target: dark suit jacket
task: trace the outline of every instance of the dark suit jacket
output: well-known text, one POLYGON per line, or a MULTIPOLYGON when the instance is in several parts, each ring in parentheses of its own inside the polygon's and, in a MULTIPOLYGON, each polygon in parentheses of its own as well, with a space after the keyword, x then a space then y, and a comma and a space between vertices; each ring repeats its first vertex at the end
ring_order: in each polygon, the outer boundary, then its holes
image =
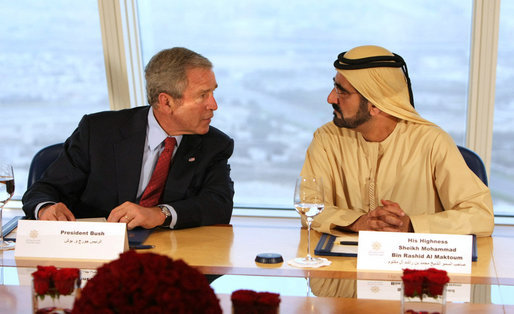
MULTIPOLYGON (((33 218, 35 206, 43 201, 64 202, 77 218, 92 217, 107 217, 112 209, 126 201, 137 202, 136 197, 140 176, 146 133, 149 106, 116 111, 109 111, 84 116, 75 131, 65 142, 64 151, 48 169, 40 180, 32 185, 23 196, 23 210, 28 217, 33 218)), ((175 228, 184 228, 204 225, 229 223, 233 206, 233 183, 230 177, 230 168, 228 160, 232 153, 234 144, 232 139, 217 129, 211 126, 208 133, 204 135, 184 135, 179 147, 173 158, 162 199, 162 203, 171 205, 177 211, 177 222, 175 228)))

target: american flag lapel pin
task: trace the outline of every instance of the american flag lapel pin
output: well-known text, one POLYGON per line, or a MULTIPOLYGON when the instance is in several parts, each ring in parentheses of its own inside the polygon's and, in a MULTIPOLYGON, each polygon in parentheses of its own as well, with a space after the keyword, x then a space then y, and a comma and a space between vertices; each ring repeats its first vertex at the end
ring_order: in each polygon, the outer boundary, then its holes
POLYGON ((195 161, 195 157, 190 157, 188 160, 188 162, 194 162, 195 161))

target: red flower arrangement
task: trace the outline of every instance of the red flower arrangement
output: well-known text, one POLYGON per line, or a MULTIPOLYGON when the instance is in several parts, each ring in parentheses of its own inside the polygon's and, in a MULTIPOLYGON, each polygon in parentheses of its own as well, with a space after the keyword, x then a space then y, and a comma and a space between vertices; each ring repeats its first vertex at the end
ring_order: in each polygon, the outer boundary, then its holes
POLYGON ((233 314, 273 314, 278 313, 278 308, 280 301, 280 295, 275 293, 265 292, 258 292, 251 290, 247 290, 243 289, 241 290, 237 290, 232 293, 231 297, 233 308, 233 314))
POLYGON ((424 294, 434 298, 443 294, 444 286, 450 281, 446 271, 433 268, 430 268, 425 270, 420 270, 404 269, 402 279, 404 287, 404 295, 408 297, 413 297, 418 296, 422 298, 424 294))
POLYGON ((80 275, 79 269, 75 268, 62 268, 58 269, 53 266, 37 266, 37 271, 32 273, 34 288, 37 295, 42 299, 43 299, 45 295, 49 295, 53 298, 58 297, 61 295, 68 295, 81 283, 78 280, 80 275))
POLYGON ((137 253, 131 250, 121 254, 119 259, 106 264, 99 268, 96 275, 86 285, 82 290, 81 296, 75 302, 72 313, 199 313, 216 314, 221 313, 219 301, 204 275, 181 260, 173 260, 169 257, 151 253, 137 253))

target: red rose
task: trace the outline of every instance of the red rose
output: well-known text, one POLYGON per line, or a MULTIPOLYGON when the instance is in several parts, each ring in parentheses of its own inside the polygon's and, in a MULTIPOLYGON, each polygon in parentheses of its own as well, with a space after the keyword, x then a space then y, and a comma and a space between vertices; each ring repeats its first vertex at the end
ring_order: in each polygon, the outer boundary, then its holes
POLYGON ((257 298, 256 302, 260 304, 274 306, 278 306, 280 302, 280 295, 276 293, 264 292, 259 292, 257 296, 257 298))
POLYGON ((50 284, 49 280, 41 279, 35 279, 35 277, 33 281, 35 292, 39 295, 45 295, 49 290, 50 284))
POLYGON ((427 281, 427 289, 428 294, 433 296, 442 295, 443 293, 444 286, 449 282, 449 278, 447 275, 446 271, 437 271, 439 270, 435 271, 428 272, 426 277, 427 281))
POLYGON ((256 300, 256 304, 257 312, 261 314, 273 314, 278 312, 278 307, 280 302, 280 298, 279 294, 266 292, 259 292, 256 300))
POLYGON ((79 270, 76 268, 61 268, 55 273, 53 277, 54 283, 58 293, 62 295, 67 295, 71 294, 74 290, 76 281, 79 277, 79 270))
POLYGON ((75 268, 66 268, 58 269, 53 266, 38 266, 36 271, 32 273, 34 289, 38 295, 42 296, 46 295, 50 295, 52 298, 61 294, 66 295, 70 294, 75 289, 74 285, 77 278, 79 278, 79 269, 75 268))
POLYGON ((232 293, 231 295, 231 299, 234 304, 239 305, 239 304, 244 305, 253 304, 255 301, 257 297, 257 292, 250 290, 240 289, 242 290, 237 290, 232 293))
POLYGON ((407 269, 403 269, 403 275, 406 275, 407 274, 419 272, 419 270, 415 269, 411 269, 405 268, 407 269))
POLYGON ((231 298, 233 307, 233 314, 244 314, 248 313, 251 314, 258 313, 254 305, 257 298, 257 292, 251 290, 241 289, 235 291, 231 294, 231 298))
POLYGON ((418 295, 422 295, 423 291, 423 284, 425 279, 424 274, 424 272, 408 272, 408 273, 401 277, 404 285, 404 295, 410 297, 412 297, 418 295))
POLYGON ((275 293, 265 292, 257 292, 250 290, 240 289, 242 290, 237 290, 232 293, 231 297, 233 308, 233 314, 254 313, 264 314, 271 313, 277 313, 279 302, 280 304, 280 295, 275 293))
POLYGON ((34 288, 38 295, 44 295, 48 293, 50 289, 53 285, 52 278, 53 274, 56 272, 56 268, 53 266, 37 266, 37 271, 32 273, 34 288))
POLYGON ((449 281, 449 278, 446 271, 433 268, 430 268, 426 270, 418 270, 404 269, 402 279, 404 286, 404 295, 410 297, 417 296, 415 295, 421 296, 424 294, 435 297, 435 296, 442 295, 444 287, 449 281))
POLYGON ((73 313, 192 313, 205 313, 220 314, 221 310, 218 299, 202 273, 180 260, 175 261, 168 257, 152 253, 138 253, 134 251, 128 251, 120 255, 119 259, 106 264, 99 268, 95 277, 88 281, 82 292, 80 297, 74 304, 73 313))

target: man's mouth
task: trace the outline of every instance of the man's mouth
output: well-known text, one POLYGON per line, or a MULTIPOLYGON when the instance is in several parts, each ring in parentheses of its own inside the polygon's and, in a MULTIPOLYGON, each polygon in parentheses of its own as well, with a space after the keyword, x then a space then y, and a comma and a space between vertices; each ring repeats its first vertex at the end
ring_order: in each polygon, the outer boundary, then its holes
POLYGON ((335 105, 337 104, 332 104, 332 106, 334 110, 334 113, 333 111, 334 116, 336 116, 340 118, 341 116, 342 118, 342 113, 339 107, 340 106, 335 105))

